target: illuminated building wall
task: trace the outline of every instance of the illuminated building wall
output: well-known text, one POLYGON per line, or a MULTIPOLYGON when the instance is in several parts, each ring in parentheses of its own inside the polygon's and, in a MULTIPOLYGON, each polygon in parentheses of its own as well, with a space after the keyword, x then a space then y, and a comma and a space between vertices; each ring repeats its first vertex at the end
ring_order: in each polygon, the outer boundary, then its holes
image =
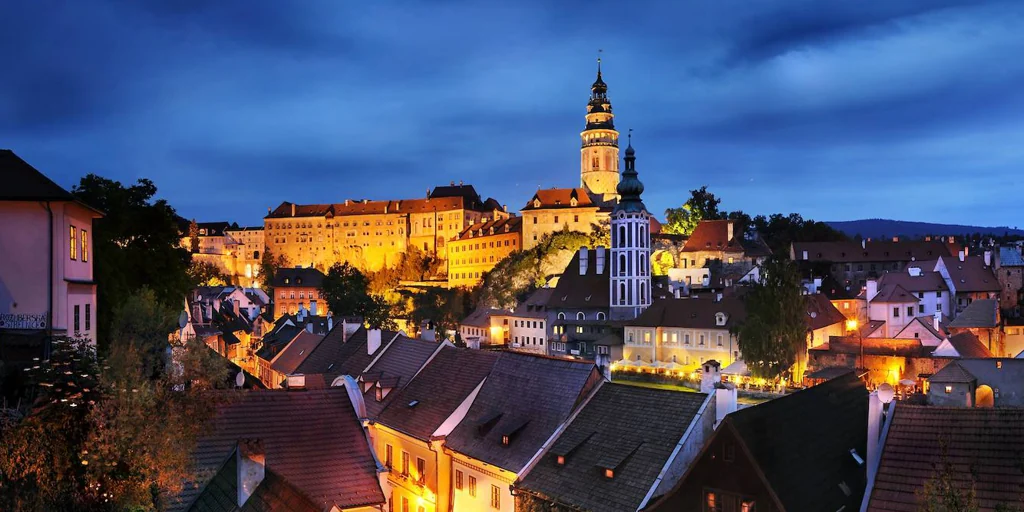
POLYGON ((517 216, 506 219, 499 219, 475 224, 465 230, 449 243, 448 251, 449 255, 449 282, 451 286, 470 287, 477 284, 483 274, 489 271, 500 261, 510 254, 522 248, 522 219, 517 216))
POLYGON ((453 472, 452 479, 452 488, 453 512, 468 512, 488 510, 502 512, 513 512, 515 508, 514 498, 511 493, 510 487, 517 477, 516 473, 485 463, 456 452, 451 452, 453 472))
POLYGON ((728 329, 696 329, 625 326, 624 331, 625 335, 623 351, 623 359, 632 361, 674 363, 687 366, 695 366, 712 359, 721 363, 724 368, 739 358, 739 346, 737 337, 730 333, 728 329))
POLYGON ((438 442, 433 445, 378 423, 373 428, 374 448, 381 462, 390 469, 387 479, 391 487, 391 494, 388 498, 390 510, 398 512, 446 512, 449 508, 449 501, 447 491, 450 481, 451 459, 438 442), (445 489, 445 492, 438 494, 438 489, 445 489))

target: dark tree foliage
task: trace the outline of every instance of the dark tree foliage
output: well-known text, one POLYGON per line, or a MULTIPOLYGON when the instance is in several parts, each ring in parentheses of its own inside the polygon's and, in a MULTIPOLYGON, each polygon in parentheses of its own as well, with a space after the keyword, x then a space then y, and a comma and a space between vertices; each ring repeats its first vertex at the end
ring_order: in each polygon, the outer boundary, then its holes
POLYGON ((329 310, 335 315, 346 316, 361 316, 370 326, 394 330, 395 324, 392 318, 392 307, 379 295, 371 294, 369 290, 370 280, 359 269, 345 262, 332 265, 325 276, 320 291, 322 296, 327 302, 329 310))
MULTIPOLYGON (((456 330, 460 321, 468 315, 471 309, 471 294, 468 290, 457 288, 450 289, 438 287, 431 287, 426 289, 403 291, 409 305, 407 312, 407 321, 412 325, 418 326, 425 321, 433 322, 438 339, 447 339, 447 332, 456 330)), ((456 335, 455 342, 462 342, 461 337, 456 335)))
POLYGON ((197 222, 193 219, 189 225, 189 238, 190 252, 194 254, 200 252, 200 231, 197 222))
POLYGON ((283 255, 275 255, 268 251, 264 251, 261 256, 259 275, 264 288, 272 298, 274 290, 273 291, 272 283, 278 269, 283 268, 287 268, 291 266, 287 258, 283 255))
POLYGON ((807 327, 805 321, 806 308, 800 285, 800 277, 795 264, 789 260, 778 256, 773 256, 765 261, 762 267, 762 281, 751 285, 746 296, 747 317, 739 328, 739 342, 744 361, 754 376, 770 379, 780 378, 803 358, 807 348, 806 343, 807 327))
POLYGON ((716 220, 726 217, 719 210, 720 199, 707 190, 706 184, 699 189, 691 190, 691 196, 680 208, 670 208, 665 211, 666 221, 662 228, 664 232, 671 234, 678 234, 690 236, 701 220, 716 220))
POLYGON ((188 273, 192 287, 205 286, 225 286, 232 280, 227 276, 214 264, 207 261, 193 260, 188 269, 188 273))
POLYGON ((72 193, 83 202, 104 212, 106 216, 94 222, 94 275, 97 286, 97 336, 101 351, 109 345, 111 313, 135 290, 148 286, 165 305, 180 309, 181 301, 191 286, 189 274, 190 256, 188 250, 180 247, 180 234, 175 211, 164 199, 154 199, 157 188, 149 179, 140 179, 136 184, 126 187, 119 182, 88 174, 72 189, 72 193))
POLYGON ((825 223, 803 218, 800 214, 792 213, 787 216, 780 214, 773 214, 769 216, 759 215, 752 220, 752 228, 758 232, 776 255, 788 257, 791 244, 795 242, 826 241, 840 241, 848 239, 844 234, 825 223))

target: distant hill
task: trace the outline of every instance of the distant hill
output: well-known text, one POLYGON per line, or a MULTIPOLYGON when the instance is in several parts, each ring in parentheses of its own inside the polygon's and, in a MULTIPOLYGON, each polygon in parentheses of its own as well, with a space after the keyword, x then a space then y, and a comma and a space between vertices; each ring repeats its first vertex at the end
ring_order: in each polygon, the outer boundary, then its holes
POLYGON ((849 236, 860 235, 865 238, 879 239, 884 237, 889 238, 896 236, 919 238, 927 235, 954 236, 978 233, 997 236, 1010 235, 1024 236, 1024 230, 1004 226, 996 227, 987 227, 964 225, 903 221, 884 219, 864 219, 848 221, 829 221, 825 223, 849 236))

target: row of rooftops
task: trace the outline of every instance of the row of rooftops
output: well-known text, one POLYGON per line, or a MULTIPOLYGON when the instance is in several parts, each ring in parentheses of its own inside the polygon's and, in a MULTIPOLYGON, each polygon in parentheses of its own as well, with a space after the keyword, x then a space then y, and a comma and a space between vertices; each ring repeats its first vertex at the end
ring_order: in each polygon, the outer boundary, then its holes
POLYGON ((275 209, 268 211, 267 219, 302 217, 331 217, 335 216, 425 213, 463 209, 482 212, 505 211, 504 207, 491 197, 483 201, 472 185, 454 185, 438 187, 428 193, 426 198, 420 199, 386 200, 346 200, 341 203, 313 204, 301 205, 289 202, 283 202, 275 209))

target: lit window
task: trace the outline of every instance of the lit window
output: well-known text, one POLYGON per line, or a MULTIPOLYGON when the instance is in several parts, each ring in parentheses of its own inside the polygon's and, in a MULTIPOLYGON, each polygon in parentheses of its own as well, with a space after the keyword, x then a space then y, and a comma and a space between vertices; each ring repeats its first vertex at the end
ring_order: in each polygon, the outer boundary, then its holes
POLYGON ((468 476, 468 492, 472 497, 476 497, 477 494, 476 489, 476 484, 477 482, 475 476, 468 476))
POLYGON ((82 247, 81 249, 82 259, 83 263, 88 261, 88 235, 87 231, 83 229, 81 232, 81 242, 82 247))
POLYGON ((495 509, 500 509, 500 501, 501 491, 499 487, 492 484, 491 487, 491 507, 495 509))
POLYGON ((463 489, 463 479, 464 473, 460 470, 456 470, 455 477, 455 487, 458 491, 463 489))
POLYGON ((945 388, 945 392, 946 394, 950 394, 952 391, 952 386, 950 385, 946 385, 945 388))
POLYGON ((77 248, 78 240, 76 234, 76 230, 75 226, 70 226, 70 260, 77 260, 77 248))
POLYGON ((604 471, 604 476, 609 479, 613 478, 614 476, 614 470, 610 468, 606 468, 604 471))
POLYGON ((393 446, 389 444, 386 444, 385 449, 385 466, 390 469, 393 467, 393 446))
POLYGON ((409 460, 410 456, 408 452, 402 451, 401 468, 401 474, 407 476, 409 475, 409 460))

